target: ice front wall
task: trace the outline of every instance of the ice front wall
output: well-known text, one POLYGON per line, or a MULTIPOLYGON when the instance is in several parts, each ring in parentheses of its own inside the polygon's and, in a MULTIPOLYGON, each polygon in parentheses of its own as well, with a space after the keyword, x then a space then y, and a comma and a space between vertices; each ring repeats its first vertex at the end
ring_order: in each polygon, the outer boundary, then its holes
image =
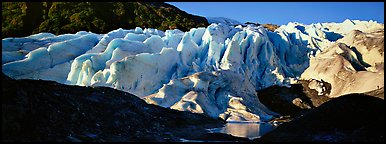
POLYGON ((149 28, 143 29, 138 27, 130 30, 118 29, 105 34, 97 34, 83 31, 73 34, 54 35, 49 33, 41 33, 21 38, 6 38, 2 40, 2 69, 5 74, 16 79, 36 79, 51 80, 70 85, 91 86, 106 86, 132 93, 150 103, 173 109, 205 114, 212 117, 220 117, 228 121, 265 121, 279 115, 270 110, 260 103, 255 91, 264 88, 274 85, 287 85, 299 78, 310 65, 310 60, 336 41, 348 34, 351 30, 358 29, 364 31, 384 26, 375 22, 345 20, 343 23, 322 23, 307 25, 299 23, 291 23, 282 26, 274 32, 267 31, 264 27, 249 25, 245 27, 239 26, 235 27, 222 24, 212 24, 205 28, 194 28, 187 32, 183 32, 177 29, 163 31, 149 28))

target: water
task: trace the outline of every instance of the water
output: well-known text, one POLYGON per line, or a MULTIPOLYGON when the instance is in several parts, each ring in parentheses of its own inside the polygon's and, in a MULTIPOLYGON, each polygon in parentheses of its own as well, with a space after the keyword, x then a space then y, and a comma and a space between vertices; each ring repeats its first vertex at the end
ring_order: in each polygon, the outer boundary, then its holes
POLYGON ((223 133, 228 134, 239 137, 243 137, 251 139, 259 138, 266 133, 271 131, 277 127, 269 123, 262 123, 242 122, 229 122, 223 127, 219 128, 209 129, 210 132, 215 133, 223 133))

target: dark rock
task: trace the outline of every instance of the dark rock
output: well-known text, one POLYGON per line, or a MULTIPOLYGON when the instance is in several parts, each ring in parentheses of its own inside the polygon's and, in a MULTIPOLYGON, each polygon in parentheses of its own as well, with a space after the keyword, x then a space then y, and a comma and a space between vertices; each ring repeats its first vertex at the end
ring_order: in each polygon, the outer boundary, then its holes
MULTIPOLYGON (((288 115, 293 116, 301 111, 314 108, 319 106, 326 101, 331 100, 325 95, 318 95, 317 91, 308 87, 309 81, 300 81, 299 84, 292 84, 291 87, 277 86, 278 85, 273 86, 263 89, 257 91, 257 94, 260 101, 271 110, 279 113, 282 115, 288 115)), ((322 82, 327 87, 326 93, 330 93, 331 85, 326 82, 322 82)))
MULTIPOLYGON (((318 95, 318 93, 316 90, 309 88, 309 85, 312 80, 301 80, 297 83, 301 84, 302 88, 302 91, 306 97, 307 96, 311 101, 313 106, 316 107, 317 107, 326 102, 330 100, 331 99, 327 96, 331 93, 332 86, 331 88, 331 84, 322 80, 320 81, 318 80, 313 80, 315 81, 319 82, 317 83, 322 83, 325 88, 325 89, 322 93, 322 95, 318 95)), ((295 85, 297 85, 296 83, 295 85)))
MULTIPOLYGON (((180 141, 181 138, 188 139, 209 139, 203 136, 207 133, 206 129, 210 128, 221 127, 225 123, 223 120, 210 118, 204 115, 168 109, 154 105, 148 104, 141 99, 131 94, 110 88, 102 87, 95 88, 65 85, 50 81, 34 80, 14 80, 2 75, 2 142, 15 141, 69 141, 73 142, 84 141, 88 142, 139 141, 180 141)), ((234 136, 234 139, 229 136, 227 140, 240 140, 234 136)), ((224 136, 219 137, 220 141, 224 136)))
POLYGON ((228 134, 220 133, 207 133, 202 136, 200 136, 200 138, 206 141, 229 141, 240 142, 244 142, 251 141, 248 138, 236 137, 228 134))
POLYGON ((257 91, 259 100, 260 100, 262 104, 263 104, 272 111, 280 113, 282 115, 293 115, 297 113, 303 109, 308 109, 306 108, 313 106, 307 96, 301 95, 301 91, 297 92, 300 88, 294 88, 299 86, 297 85, 290 88, 278 86, 275 85, 264 89, 260 90, 257 91), (302 102, 298 101, 300 102, 297 104, 292 102, 297 98, 302 100, 302 102), (298 105, 304 105, 304 107, 300 106, 298 105))
POLYGON ((384 103, 383 99, 378 98, 362 94, 350 94, 336 98, 335 98, 310 111, 299 116, 290 122, 281 125, 274 130, 261 137, 260 139, 256 139, 253 141, 264 142, 384 142, 384 103))

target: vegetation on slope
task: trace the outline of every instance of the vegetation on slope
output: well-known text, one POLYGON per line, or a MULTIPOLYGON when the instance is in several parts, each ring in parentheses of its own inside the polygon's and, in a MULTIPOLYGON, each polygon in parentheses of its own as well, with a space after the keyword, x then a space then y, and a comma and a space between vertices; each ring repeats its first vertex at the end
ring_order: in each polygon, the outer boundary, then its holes
POLYGON ((105 33, 119 28, 128 29, 132 29, 138 26, 144 28, 154 28, 162 30, 172 29, 176 28, 185 31, 195 27, 203 27, 208 26, 208 22, 206 18, 189 14, 171 5, 165 3, 149 2, 108 2, 104 3, 96 2, 2 2, 2 38, 9 37, 21 37, 42 32, 49 32, 54 34, 73 33, 80 31, 90 31, 96 33, 105 33))

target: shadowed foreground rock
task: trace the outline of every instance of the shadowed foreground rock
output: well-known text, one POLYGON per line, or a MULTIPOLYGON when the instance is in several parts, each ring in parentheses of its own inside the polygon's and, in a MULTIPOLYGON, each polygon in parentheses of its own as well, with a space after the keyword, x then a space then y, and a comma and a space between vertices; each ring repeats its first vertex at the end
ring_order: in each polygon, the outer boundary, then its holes
POLYGON ((300 112, 312 109, 319 106, 324 103, 331 99, 325 96, 329 94, 331 87, 329 83, 323 82, 323 85, 326 85, 325 95, 318 95, 317 91, 309 88, 310 81, 302 80, 297 84, 291 84, 291 87, 279 86, 276 85, 263 89, 257 91, 258 95, 260 101, 271 110, 285 116, 289 116, 293 117, 300 112))
POLYGON ((384 103, 383 99, 378 98, 362 94, 350 94, 343 96, 331 100, 312 110, 296 118, 290 122, 282 125, 258 139, 254 141, 263 142, 384 142, 384 103))
POLYGON ((211 119, 203 115, 173 110, 164 108, 146 103, 137 97, 128 93, 109 88, 95 88, 65 85, 50 81, 32 80, 13 80, 3 74, 2 77, 2 141, 72 141, 72 142, 85 141, 180 141, 181 138, 191 140, 244 141, 245 139, 223 134, 207 134, 205 130, 207 128, 221 127, 224 122, 220 120, 211 119))

